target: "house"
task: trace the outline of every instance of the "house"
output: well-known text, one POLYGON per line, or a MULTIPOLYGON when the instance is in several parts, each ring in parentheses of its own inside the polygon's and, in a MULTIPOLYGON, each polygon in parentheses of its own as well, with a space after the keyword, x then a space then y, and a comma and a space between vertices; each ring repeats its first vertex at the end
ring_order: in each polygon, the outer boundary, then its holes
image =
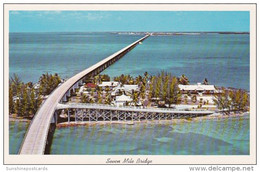
POLYGON ((216 91, 216 89, 214 85, 206 85, 199 83, 198 83, 194 85, 181 85, 180 83, 179 87, 180 91, 184 94, 200 94, 198 95, 207 94, 214 94, 216 91))
POLYGON ((85 83, 85 88, 89 89, 96 88, 98 86, 96 84, 92 83, 87 83, 86 85, 85 83))
POLYGON ((139 89, 138 85, 121 85, 123 86, 119 85, 113 89, 114 91, 110 94, 113 96, 115 96, 119 91, 119 90, 126 93, 131 94, 133 90, 134 91, 139 91, 139 89))
POLYGON ((34 89, 37 90, 40 88, 40 84, 39 83, 35 83, 33 86, 34 89))
POLYGON ((106 89, 104 88, 109 87, 111 89, 118 86, 119 84, 119 82, 113 81, 105 81, 107 82, 103 82, 97 86, 101 87, 102 89, 106 89))
POLYGON ((220 91, 216 89, 214 85, 206 85, 199 83, 192 85, 179 85, 179 88, 182 94, 183 94, 182 97, 183 100, 186 100, 186 102, 190 102, 197 103, 201 102, 204 104, 214 104, 214 95, 218 94, 219 92, 220 91), (187 96, 187 94, 189 95, 190 93, 190 96, 187 96))
POLYGON ((118 96, 116 96, 115 102, 116 106, 119 106, 117 107, 122 106, 126 106, 128 102, 129 103, 133 101, 133 99, 129 96, 127 96, 123 94, 124 95, 118 96))

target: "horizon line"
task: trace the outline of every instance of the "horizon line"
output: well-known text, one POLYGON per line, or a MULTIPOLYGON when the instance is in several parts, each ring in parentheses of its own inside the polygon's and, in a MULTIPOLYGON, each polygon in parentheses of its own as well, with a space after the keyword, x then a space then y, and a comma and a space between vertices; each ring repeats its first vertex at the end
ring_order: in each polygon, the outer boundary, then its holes
POLYGON ((18 31, 20 32, 14 31, 8 32, 11 33, 76 33, 74 32, 83 33, 117 33, 121 32, 126 33, 130 32, 139 33, 171 33, 250 33, 250 31, 18 31))

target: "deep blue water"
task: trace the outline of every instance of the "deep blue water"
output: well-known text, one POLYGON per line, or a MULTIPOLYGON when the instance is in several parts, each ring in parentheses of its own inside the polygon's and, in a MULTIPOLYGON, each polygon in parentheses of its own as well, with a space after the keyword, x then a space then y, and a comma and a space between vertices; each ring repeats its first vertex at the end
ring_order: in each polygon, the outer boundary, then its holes
POLYGON ((30 81, 37 82, 41 75, 46 72, 53 73, 57 73, 64 78, 70 77, 86 68, 87 68, 117 51, 123 48, 141 37, 142 36, 135 36, 121 35, 106 33, 10 33, 9 66, 9 73, 11 77, 14 73, 18 74, 25 83, 30 81))
MULTIPOLYGON (((177 76, 183 74, 187 75, 192 83, 202 82, 204 78, 208 79, 210 83, 220 86, 243 88, 249 90, 249 34, 201 34, 199 35, 152 36, 147 39, 131 51, 123 58, 103 72, 113 76, 121 74, 141 75, 146 71, 153 75, 163 70, 172 73, 177 76)), ((25 82, 31 81, 36 82, 42 73, 48 72, 51 73, 57 73, 64 78, 69 77, 92 65, 142 37, 142 35, 121 35, 109 33, 10 33, 10 52, 9 50, 10 59, 9 64, 10 70, 9 74, 17 73, 25 82)))
POLYGON ((126 74, 137 75, 142 74, 146 71, 152 74, 155 74, 163 70, 171 73, 176 76, 184 74, 189 78, 192 83, 202 82, 206 77, 209 82, 215 85, 228 87, 243 88, 249 90, 249 35, 241 34, 242 35, 232 34, 202 34, 200 35, 156 36, 150 37, 130 52, 123 58, 105 71, 103 72, 112 75, 116 75, 120 71, 126 74))

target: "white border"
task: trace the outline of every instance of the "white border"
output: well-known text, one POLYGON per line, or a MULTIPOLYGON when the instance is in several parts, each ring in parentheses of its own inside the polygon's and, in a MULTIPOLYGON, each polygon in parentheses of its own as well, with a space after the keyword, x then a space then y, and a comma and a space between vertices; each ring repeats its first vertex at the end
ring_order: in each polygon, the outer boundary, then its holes
MULTIPOLYGON (((8 155, 9 146, 8 142, 9 138, 8 128, 8 108, 5 107, 4 112, 5 132, 4 135, 4 163, 9 164, 105 164, 107 158, 122 159, 125 157, 134 159, 139 158, 145 158, 147 157, 153 161, 153 164, 256 164, 256 124, 256 80, 256 28, 255 30, 256 22, 256 6, 253 4, 138 4, 82 4, 5 4, 4 9, 4 28, 5 32, 4 37, 4 44, 5 48, 4 55, 4 74, 5 72, 4 92, 8 93, 8 81, 9 75, 8 63, 9 55, 8 51, 9 47, 9 38, 8 34, 9 26, 9 20, 8 18, 9 10, 109 10, 148 11, 203 11, 250 11, 250 155, 236 156, 184 156, 180 155, 176 156, 172 155, 172 156, 128 156, 84 155, 46 155, 42 156, 36 155, 8 155)), ((4 95, 5 106, 7 106, 8 94, 4 95)))

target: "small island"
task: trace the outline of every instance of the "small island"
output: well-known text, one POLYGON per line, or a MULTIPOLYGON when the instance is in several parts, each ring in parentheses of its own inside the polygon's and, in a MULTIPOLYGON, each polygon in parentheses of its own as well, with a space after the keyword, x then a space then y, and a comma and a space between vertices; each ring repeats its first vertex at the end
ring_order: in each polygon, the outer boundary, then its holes
MULTIPOLYGON (((184 75, 177 77, 168 72, 163 71, 155 75, 149 75, 147 71, 141 76, 134 77, 130 75, 120 75, 113 78, 106 74, 101 74, 85 79, 80 87, 73 91, 65 104, 84 104, 101 105, 113 107, 121 107, 146 108, 188 111, 214 111, 214 115, 222 116, 224 117, 245 114, 249 111, 249 93, 245 90, 240 89, 219 87, 210 84, 206 77, 203 82, 199 83, 191 84, 188 78, 184 75)), ((52 75, 47 73, 42 75, 37 83, 33 84, 32 82, 26 83, 21 82, 20 78, 16 74, 10 79, 9 92, 9 104, 10 120, 31 120, 41 105, 48 97, 54 89, 66 81, 57 74, 52 75)), ((68 117, 68 110, 63 109, 60 113, 60 122, 65 122, 68 117)), ((74 118, 76 122, 76 117, 72 116, 70 120, 74 118)))

